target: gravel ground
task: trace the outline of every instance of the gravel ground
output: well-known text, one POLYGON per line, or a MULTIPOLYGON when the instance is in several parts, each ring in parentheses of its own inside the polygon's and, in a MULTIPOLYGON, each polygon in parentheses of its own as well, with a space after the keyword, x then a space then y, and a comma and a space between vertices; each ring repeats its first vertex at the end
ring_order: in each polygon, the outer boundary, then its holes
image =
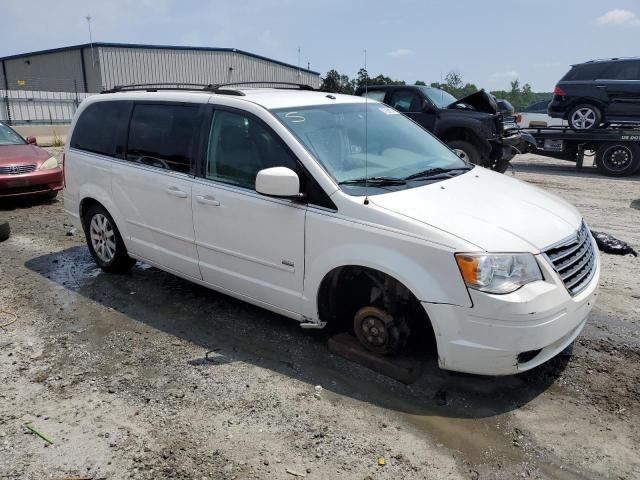
MULTIPOLYGON (((0 479, 158 479, 162 478, 199 479, 336 479, 440 479, 587 478, 640 479, 640 258, 603 255, 600 297, 571 357, 560 357, 526 374, 501 379, 449 374, 438 369, 432 356, 425 360, 424 375, 409 387, 330 354, 324 338, 301 330, 294 322, 140 264, 128 275, 106 275, 96 268, 84 246, 82 233, 72 230, 59 202, 27 201, 0 207, 0 216, 10 220, 13 235, 0 246, 0 325, 18 319, 0 330, 0 479), (40 432, 50 443, 30 432, 26 424, 40 432)), ((527 155, 514 162, 516 177, 550 190, 578 206, 592 228, 610 233, 640 249, 640 211, 629 206, 640 197, 640 176, 616 180, 597 175, 591 167, 578 174, 571 164, 527 155)))

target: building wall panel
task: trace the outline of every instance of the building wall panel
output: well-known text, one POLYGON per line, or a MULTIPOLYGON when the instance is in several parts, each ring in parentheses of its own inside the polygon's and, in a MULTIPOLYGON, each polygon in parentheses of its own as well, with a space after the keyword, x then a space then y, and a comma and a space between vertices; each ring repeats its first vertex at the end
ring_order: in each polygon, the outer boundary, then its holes
POLYGON ((176 49, 109 47, 100 47, 102 83, 105 88, 112 88, 117 85, 123 85, 141 83, 187 83, 212 84, 242 81, 278 81, 308 84, 318 88, 320 81, 319 76, 310 72, 232 51, 216 51, 176 49))

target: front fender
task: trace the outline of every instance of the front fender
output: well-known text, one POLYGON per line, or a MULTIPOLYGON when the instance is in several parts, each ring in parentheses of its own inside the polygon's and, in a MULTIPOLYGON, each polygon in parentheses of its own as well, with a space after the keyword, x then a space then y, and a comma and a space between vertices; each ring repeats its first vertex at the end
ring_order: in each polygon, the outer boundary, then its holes
POLYGON ((332 219, 330 229, 326 224, 326 217, 309 214, 307 220, 307 232, 305 276, 303 297, 304 315, 310 318, 318 319, 317 297, 322 280, 335 268, 346 266, 359 266, 378 270, 392 277, 404 285, 420 301, 435 303, 444 303, 470 307, 471 301, 455 261, 454 250, 413 237, 378 229, 370 225, 355 224, 344 220, 332 219), (330 237, 326 235, 327 230, 332 232, 330 237))

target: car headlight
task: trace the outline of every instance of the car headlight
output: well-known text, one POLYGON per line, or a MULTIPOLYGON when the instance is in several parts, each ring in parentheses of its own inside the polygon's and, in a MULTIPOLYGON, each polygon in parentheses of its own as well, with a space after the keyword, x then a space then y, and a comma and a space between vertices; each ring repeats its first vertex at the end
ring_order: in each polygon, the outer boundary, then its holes
POLYGON ((532 254, 482 254, 465 253, 456 255, 456 260, 466 285, 471 288, 490 293, 499 294, 511 293, 528 283, 544 279, 536 260, 532 254))
POLYGON ((56 168, 60 166, 60 162, 54 157, 51 157, 43 163, 39 168, 39 170, 45 170, 52 169, 56 168))

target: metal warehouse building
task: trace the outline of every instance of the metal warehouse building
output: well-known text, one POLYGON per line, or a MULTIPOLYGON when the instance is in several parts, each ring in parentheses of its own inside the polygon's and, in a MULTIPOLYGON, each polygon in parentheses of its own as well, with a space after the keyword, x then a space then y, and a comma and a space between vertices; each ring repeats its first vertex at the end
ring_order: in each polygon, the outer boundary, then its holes
POLYGON ((92 43, 15 55, 0 58, 0 89, 58 92, 81 92, 94 93, 120 85, 139 83, 196 83, 209 84, 248 81, 276 81, 301 83, 316 87, 320 85, 320 73, 236 49, 105 43, 92 43))

